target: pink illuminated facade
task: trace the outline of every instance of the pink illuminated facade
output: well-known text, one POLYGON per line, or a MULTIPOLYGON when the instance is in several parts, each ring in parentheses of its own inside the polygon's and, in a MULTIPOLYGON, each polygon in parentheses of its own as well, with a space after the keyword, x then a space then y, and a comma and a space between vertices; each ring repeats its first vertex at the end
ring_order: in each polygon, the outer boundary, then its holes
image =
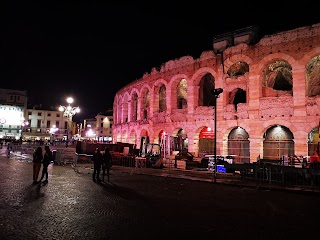
POLYGON ((257 28, 248 28, 218 36, 213 39, 213 49, 202 53, 199 58, 186 56, 166 62, 159 69, 153 68, 150 73, 145 73, 143 77, 125 86, 116 93, 113 105, 113 142, 134 143, 139 150, 145 142, 160 143, 161 137, 165 134, 170 151, 179 151, 186 150, 200 157, 213 151, 215 137, 217 145, 217 155, 235 155, 238 163, 255 162, 258 158, 271 159, 280 159, 285 155, 310 156, 314 154, 319 142, 320 98, 320 24, 309 26, 269 35, 259 37, 257 28), (222 88, 222 92, 217 100, 217 116, 214 115, 214 105, 211 89, 222 88), (217 119, 217 136, 213 135, 215 116, 217 119))

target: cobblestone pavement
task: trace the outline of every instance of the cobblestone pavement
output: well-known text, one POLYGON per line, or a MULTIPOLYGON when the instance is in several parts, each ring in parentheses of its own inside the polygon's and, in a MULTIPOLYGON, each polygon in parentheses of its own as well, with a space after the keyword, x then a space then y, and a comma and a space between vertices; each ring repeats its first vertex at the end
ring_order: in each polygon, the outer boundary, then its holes
POLYGON ((319 202, 320 197, 316 195, 264 190, 254 188, 229 186, 203 181, 192 181, 181 178, 174 178, 169 175, 162 177, 141 174, 137 171, 128 171, 115 167, 111 172, 111 182, 99 184, 92 182, 90 171, 77 173, 71 166, 61 166, 50 164, 49 169, 49 183, 45 185, 32 185, 32 164, 27 157, 13 155, 8 159, 0 149, 0 239, 8 240, 15 239, 167 239, 177 238, 182 239, 212 239, 216 238, 231 239, 246 237, 248 239, 300 239, 318 235, 318 221, 320 214, 319 202))

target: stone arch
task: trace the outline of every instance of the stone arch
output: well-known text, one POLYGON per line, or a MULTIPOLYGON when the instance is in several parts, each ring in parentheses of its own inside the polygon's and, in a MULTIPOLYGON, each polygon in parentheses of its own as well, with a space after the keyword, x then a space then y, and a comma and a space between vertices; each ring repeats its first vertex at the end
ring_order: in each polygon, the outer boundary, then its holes
POLYGON ((275 160, 281 160, 283 156, 289 156, 294 155, 294 137, 292 131, 288 128, 284 126, 280 125, 273 125, 268 128, 264 133, 263 150, 263 157, 264 159, 275 160))
POLYGON ((140 131, 140 156, 144 157, 146 155, 147 147, 150 141, 150 138, 148 130, 144 128, 143 127, 140 131))
POLYGON ((297 129, 293 123, 287 120, 273 119, 271 120, 265 121, 261 126, 260 130, 260 134, 263 135, 269 128, 273 126, 280 125, 289 129, 291 129, 290 131, 294 132, 298 130, 297 129))
POLYGON ((127 142, 127 137, 128 139, 127 132, 126 130, 123 130, 121 134, 122 135, 121 140, 123 142, 127 142))
POLYGON ((121 142, 121 134, 119 131, 116 136, 116 142, 121 142))
POLYGON ((129 136, 128 141, 130 144, 134 144, 136 147, 137 143, 137 135, 135 130, 133 129, 131 129, 129 136))
POLYGON ((240 127, 234 127, 230 132, 228 136, 228 155, 234 155, 234 159, 235 163, 250 163, 250 146, 249 135, 247 131, 244 128, 240 127))
POLYGON ((141 119, 145 120, 149 119, 150 113, 150 104, 151 104, 150 100, 151 96, 150 95, 150 88, 145 86, 143 87, 142 88, 140 93, 141 99, 140 97, 141 114, 140 112, 141 118, 141 119))
POLYGON ((312 129, 312 130, 308 132, 308 156, 315 156, 316 153, 320 154, 320 130, 320 126, 317 126, 312 129))
MULTIPOLYGON (((179 104, 178 98, 179 100, 181 99, 180 103, 184 105, 188 104, 187 103, 187 97, 178 96, 179 90, 179 85, 181 82, 181 80, 185 79, 186 83, 186 90, 188 85, 189 87, 190 81, 191 80, 188 80, 187 76, 183 74, 177 74, 179 75, 175 75, 170 81, 170 85, 169 83, 170 88, 169 90, 171 94, 170 98, 171 108, 173 109, 177 109, 178 107, 178 102, 179 104)), ((185 93, 185 91, 182 91, 182 93, 185 93)))
POLYGON ((271 54, 265 57, 259 64, 259 68, 261 73, 260 75, 260 79, 262 91, 262 97, 275 97, 287 95, 291 95, 292 97, 293 88, 292 65, 296 63, 296 60, 292 57, 286 54, 280 53, 274 53, 276 54, 271 54))
MULTIPOLYGON (((309 86, 308 75, 308 65, 309 65, 311 60, 316 57, 320 55, 320 47, 316 47, 314 48, 308 52, 304 54, 304 56, 299 60, 299 64, 303 65, 305 68, 306 84, 306 96, 310 95, 314 95, 312 93, 308 93, 309 86)), ((316 76, 318 76, 317 74, 316 72, 316 76)), ((315 91, 318 92, 318 90, 315 91)), ((315 85, 316 87, 316 82, 315 85)), ((315 94, 318 95, 320 94, 315 94)))
POLYGON ((215 87, 215 80, 211 73, 206 73, 200 80, 199 85, 198 102, 198 106, 214 106, 214 101, 212 93, 212 91, 215 87))
POLYGON ((211 128, 211 127, 203 125, 203 126, 200 127, 196 129, 194 137, 194 145, 198 146, 197 147, 198 156, 200 157, 204 157, 204 155, 211 154, 214 152, 214 137, 215 139, 214 133, 214 129, 211 128))
POLYGON ((143 128, 140 130, 140 136, 149 136, 149 133, 147 129, 143 128))
POLYGON ((243 54, 236 54, 238 55, 234 55, 226 59, 225 58, 224 65, 225 69, 229 69, 231 66, 240 61, 242 62, 246 62, 249 66, 253 64, 253 60, 249 57, 243 54))
POLYGON ((228 104, 233 104, 235 108, 236 112, 237 110, 237 105, 240 103, 245 103, 247 102, 247 98, 246 97, 247 93, 246 90, 243 89, 238 87, 239 88, 234 88, 233 90, 229 91, 228 102, 228 104))
POLYGON ((287 54, 281 53, 274 53, 276 54, 271 54, 267 56, 260 61, 258 65, 258 68, 260 72, 260 82, 263 83, 264 79, 264 72, 268 67, 271 63, 278 61, 284 61, 290 65, 292 67, 296 62, 296 60, 294 58, 287 54))
POLYGON ((183 78, 183 79, 180 80, 177 87, 177 105, 177 109, 187 109, 188 99, 188 87, 187 80, 183 78))
POLYGON ((207 67, 202 67, 204 68, 201 68, 195 72, 192 76, 190 82, 195 86, 199 86, 200 84, 200 80, 201 82, 202 77, 209 73, 213 76, 214 80, 216 75, 217 77, 217 72, 215 71, 211 68, 207 67))
POLYGON ((116 113, 115 111, 114 116, 116 116, 116 121, 114 121, 118 124, 120 124, 121 122, 122 117, 121 119, 122 114, 121 116, 122 112, 122 103, 123 99, 121 95, 120 97, 118 94, 117 98, 116 107, 116 113))
POLYGON ((162 79, 158 79, 154 84, 153 99, 153 111, 154 113, 159 112, 165 112, 167 108, 167 102, 166 104, 167 95, 166 90, 167 92, 167 85, 168 85, 166 81, 162 79), (164 87, 164 91, 163 89, 164 87))
POLYGON ((130 99, 132 98, 133 94, 138 94, 136 95, 140 96, 139 90, 136 88, 132 88, 129 95, 130 99))
POLYGON ((312 58, 318 55, 320 55, 320 47, 315 47, 317 48, 314 48, 308 52, 304 54, 304 55, 299 61, 300 64, 306 66, 312 58))
POLYGON ((310 60, 306 67, 306 72, 305 70, 306 78, 306 95, 309 97, 319 96, 320 94, 320 54, 310 59, 310 60))
POLYGON ((134 121, 138 120, 138 106, 139 92, 137 88, 133 88, 130 94, 130 121, 134 121))
POLYGON ((149 85, 145 84, 141 87, 141 89, 138 95, 141 96, 142 96, 145 91, 148 90, 150 93, 151 91, 151 87, 149 85))
POLYGON ((161 143, 161 139, 160 137, 161 133, 164 133, 168 136, 169 135, 167 131, 166 130, 162 128, 158 128, 158 129, 154 131, 154 143, 160 144, 161 143))
POLYGON ((173 138, 173 151, 188 151, 188 138, 187 133, 185 129, 185 128, 180 127, 182 128, 175 128, 172 134, 173 138))
POLYGON ((124 95, 122 105, 122 121, 120 122, 125 123, 129 121, 128 115, 129 117, 129 94, 126 92, 124 95))

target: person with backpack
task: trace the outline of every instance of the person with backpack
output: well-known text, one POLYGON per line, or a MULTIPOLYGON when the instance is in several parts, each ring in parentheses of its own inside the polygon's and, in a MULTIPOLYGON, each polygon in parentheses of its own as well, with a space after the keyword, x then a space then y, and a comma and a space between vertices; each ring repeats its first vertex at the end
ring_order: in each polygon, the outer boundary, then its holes
POLYGON ((111 166, 112 164, 112 156, 110 152, 108 147, 106 147, 103 155, 102 170, 102 180, 104 183, 105 172, 107 172, 108 183, 110 180, 109 175, 111 166))
POLYGON ((41 182, 45 176, 45 181, 44 179, 43 183, 48 183, 48 167, 51 162, 53 159, 53 154, 48 145, 45 146, 45 151, 44 156, 42 162, 43 169, 42 170, 42 174, 41 178, 39 182, 41 183, 41 182))
POLYGON ((37 147, 33 154, 33 184, 37 184, 38 182, 38 178, 41 166, 41 162, 43 159, 43 154, 41 146, 37 147))

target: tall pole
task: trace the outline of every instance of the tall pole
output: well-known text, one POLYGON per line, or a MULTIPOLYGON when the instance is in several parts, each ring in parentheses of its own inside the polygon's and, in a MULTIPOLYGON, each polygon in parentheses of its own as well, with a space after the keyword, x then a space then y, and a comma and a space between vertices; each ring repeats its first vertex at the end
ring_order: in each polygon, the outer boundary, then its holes
POLYGON ((71 130, 69 129, 73 129, 69 127, 71 127, 72 123, 72 116, 70 116, 68 117, 67 132, 67 136, 66 147, 68 147, 69 141, 71 138, 70 136, 72 135, 71 132, 71 130))
POLYGON ((216 182, 216 175, 217 167, 216 150, 217 134, 217 96, 214 96, 214 182, 216 182))
POLYGON ((214 102, 214 172, 213 177, 214 182, 216 182, 217 163, 216 147, 217 135, 217 99, 219 96, 223 91, 223 89, 221 88, 216 88, 218 89, 213 89, 212 91, 214 102))

